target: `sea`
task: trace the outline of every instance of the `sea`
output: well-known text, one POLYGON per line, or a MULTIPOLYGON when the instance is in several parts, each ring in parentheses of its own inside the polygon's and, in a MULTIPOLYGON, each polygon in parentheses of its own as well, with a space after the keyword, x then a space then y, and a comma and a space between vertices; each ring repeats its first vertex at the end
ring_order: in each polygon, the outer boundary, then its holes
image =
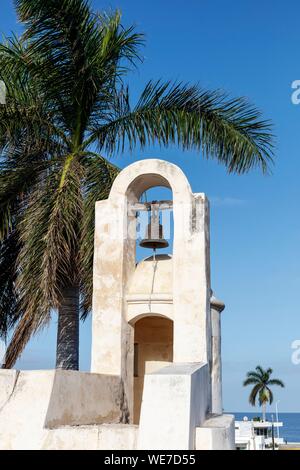
MULTIPOLYGON (((283 427, 279 428, 280 437, 282 437, 288 442, 300 442, 300 413, 279 413, 278 418, 279 422, 283 422, 283 427)), ((234 414, 236 420, 241 421, 246 415, 250 419, 257 416, 261 417, 261 413, 237 412, 232 412, 229 414, 234 414)), ((276 417, 275 413, 267 413, 266 417, 268 421, 276 421, 276 417)))

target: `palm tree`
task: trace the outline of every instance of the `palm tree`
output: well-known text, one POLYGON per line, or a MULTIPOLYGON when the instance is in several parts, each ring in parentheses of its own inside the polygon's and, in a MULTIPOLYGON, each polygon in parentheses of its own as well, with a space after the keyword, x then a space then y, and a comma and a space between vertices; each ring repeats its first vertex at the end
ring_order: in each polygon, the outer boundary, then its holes
POLYGON ((249 396, 249 402, 252 406, 256 406, 256 399, 258 398, 259 405, 262 406, 263 414, 263 421, 267 420, 266 419, 266 407, 267 403, 272 404, 273 400, 273 394, 271 390, 270 386, 276 385, 284 388, 284 383, 278 379, 272 379, 270 378, 273 372, 272 368, 265 370, 260 366, 256 366, 255 371, 251 371, 247 373, 247 377, 243 384, 245 386, 254 385, 249 396))
POLYGON ((230 172, 243 173, 257 166, 265 172, 272 161, 272 139, 270 123, 261 119, 260 113, 243 98, 231 99, 221 92, 202 90, 199 86, 159 81, 147 83, 136 104, 131 106, 129 89, 125 82, 126 73, 142 59, 140 51, 144 38, 132 28, 122 28, 119 11, 105 16, 94 12, 86 0, 15 0, 18 17, 24 25, 24 32, 20 38, 13 36, 0 45, 0 78, 7 86, 6 106, 0 106, 0 330, 2 336, 13 331, 5 359, 5 367, 12 367, 32 335, 48 324, 52 312, 58 312, 57 367, 78 369, 78 333, 80 313, 84 319, 91 308, 94 223, 94 202, 107 197, 112 183, 119 170, 108 161, 112 155, 146 146, 155 142, 163 146, 175 143, 183 149, 196 149, 207 157, 216 159, 225 165, 230 172))

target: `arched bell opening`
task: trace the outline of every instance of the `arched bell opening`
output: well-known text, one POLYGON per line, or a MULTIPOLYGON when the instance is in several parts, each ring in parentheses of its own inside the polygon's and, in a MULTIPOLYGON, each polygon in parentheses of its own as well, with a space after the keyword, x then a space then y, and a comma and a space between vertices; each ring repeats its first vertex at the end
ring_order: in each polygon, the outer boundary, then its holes
POLYGON ((140 195, 138 204, 140 208, 136 213, 136 263, 143 259, 158 255, 167 254, 171 254, 173 249, 173 235, 174 231, 173 212, 172 190, 168 187, 156 186, 145 191, 140 195))
POLYGON ((134 330, 134 356, 133 360, 134 364, 133 370, 134 378, 133 388, 134 386, 133 397, 134 402, 133 413, 133 420, 134 424, 139 424, 142 398, 144 385, 144 378, 145 374, 153 372, 173 362, 173 321, 165 317, 157 315, 143 317, 135 322, 133 326, 134 330))

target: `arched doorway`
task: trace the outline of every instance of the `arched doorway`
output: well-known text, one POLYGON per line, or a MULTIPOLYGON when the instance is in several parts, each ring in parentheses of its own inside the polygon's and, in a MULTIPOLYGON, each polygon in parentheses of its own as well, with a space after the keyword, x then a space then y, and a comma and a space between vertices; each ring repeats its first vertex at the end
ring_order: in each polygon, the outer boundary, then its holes
POLYGON ((138 424, 139 422, 144 383, 144 374, 152 372, 172 362, 173 362, 173 321, 167 318, 158 316, 147 316, 137 321, 134 326, 134 424, 138 424))

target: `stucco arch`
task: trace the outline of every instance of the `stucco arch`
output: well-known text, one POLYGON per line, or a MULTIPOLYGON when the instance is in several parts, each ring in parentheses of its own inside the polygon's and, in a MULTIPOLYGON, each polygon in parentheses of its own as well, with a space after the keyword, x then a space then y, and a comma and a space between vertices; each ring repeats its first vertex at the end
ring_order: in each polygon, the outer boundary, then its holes
POLYGON ((147 311, 143 311, 145 312, 136 315, 128 319, 128 323, 132 326, 133 326, 140 320, 149 317, 156 317, 166 319, 172 321, 173 321, 173 315, 172 317, 171 313, 164 313, 166 314, 151 312, 147 311))
POLYGON ((120 198, 127 198, 127 200, 133 202, 137 201, 142 193, 148 189, 157 186, 163 186, 172 189, 174 203, 184 203, 189 204, 191 201, 192 193, 190 185, 186 177, 180 168, 172 163, 157 159, 148 159, 135 162, 124 169, 116 178, 111 189, 109 198, 112 203, 120 204, 120 198))

